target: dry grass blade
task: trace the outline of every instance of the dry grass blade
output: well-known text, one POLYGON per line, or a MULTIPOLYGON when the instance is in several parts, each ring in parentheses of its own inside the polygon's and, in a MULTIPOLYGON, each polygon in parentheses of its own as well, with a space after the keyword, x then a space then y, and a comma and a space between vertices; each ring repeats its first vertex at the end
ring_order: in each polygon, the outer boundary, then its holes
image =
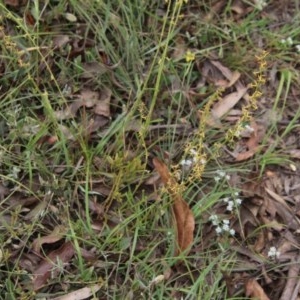
POLYGON ((173 201, 173 205, 172 207, 176 223, 177 231, 177 241, 178 245, 177 254, 179 254, 189 248, 193 241, 193 234, 195 226, 194 216, 188 205, 178 192, 176 190, 177 183, 172 177, 166 165, 158 159, 154 157, 153 163, 161 178, 165 186, 173 201))

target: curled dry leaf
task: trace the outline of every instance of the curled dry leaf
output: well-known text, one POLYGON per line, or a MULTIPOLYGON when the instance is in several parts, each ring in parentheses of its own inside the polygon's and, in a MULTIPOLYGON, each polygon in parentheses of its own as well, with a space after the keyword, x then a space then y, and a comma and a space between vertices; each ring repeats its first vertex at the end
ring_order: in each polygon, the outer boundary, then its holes
POLYGON ((173 201, 173 205, 172 207, 176 223, 177 231, 177 241, 178 245, 177 254, 179 254, 184 251, 190 247, 193 241, 193 232, 195 227, 195 223, 193 214, 188 205, 178 192, 176 190, 177 183, 172 177, 166 165, 157 158, 154 158, 153 161, 155 168, 161 177, 162 181, 171 197, 173 201))
MULTIPOLYGON (((62 264, 66 263, 71 260, 75 253, 75 250, 73 245, 71 242, 67 242, 58 249, 53 251, 49 254, 47 258, 43 259, 39 266, 35 269, 33 279, 33 289, 34 291, 38 290, 44 286, 46 284, 52 273, 53 270, 55 275, 55 269, 59 260, 62 264)), ((58 273, 60 270, 57 269, 58 273)))
POLYGON ((251 299, 268 300, 270 300, 268 296, 266 295, 264 291, 260 285, 256 280, 251 278, 252 279, 248 279, 245 284, 245 293, 247 297, 251 297, 251 299))
POLYGON ((61 240, 66 232, 66 228, 58 225, 54 229, 51 233, 51 234, 46 236, 37 238, 33 241, 32 246, 33 250, 38 254, 40 254, 40 249, 43 244, 46 243, 50 244, 58 241, 61 240))

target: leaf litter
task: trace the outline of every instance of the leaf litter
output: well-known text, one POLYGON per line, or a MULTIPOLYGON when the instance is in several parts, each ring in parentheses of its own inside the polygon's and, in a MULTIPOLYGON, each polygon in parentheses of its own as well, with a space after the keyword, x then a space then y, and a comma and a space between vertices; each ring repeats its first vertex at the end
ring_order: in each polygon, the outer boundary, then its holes
MULTIPOLYGON (((91 188, 88 195, 85 190, 86 178, 79 175, 85 161, 82 154, 72 153, 76 172, 70 172, 68 164, 49 155, 54 148, 46 148, 45 142, 52 146, 59 142, 59 137, 51 134, 51 128, 43 138, 40 130, 33 132, 40 139, 39 149, 48 154, 45 156, 51 175, 34 165, 34 175, 40 171, 44 179, 38 182, 33 194, 20 188, 28 185, 29 178, 21 178, 17 190, 13 180, 3 180, 0 191, 1 207, 1 226, 5 229, 7 238, 1 251, 2 261, 6 254, 4 249, 12 249, 8 261, 33 275, 33 290, 65 293, 53 299, 84 299, 98 294, 103 296, 100 284, 91 284, 72 285, 66 275, 66 282, 56 284, 58 275, 76 273, 72 265, 78 255, 72 242, 65 241, 67 225, 65 221, 67 213, 65 191, 72 190, 72 199, 69 204, 72 220, 87 219, 87 203, 92 227, 108 254, 93 254, 94 249, 84 244, 81 255, 102 278, 107 273, 102 268, 108 268, 111 275, 108 291, 112 293, 125 282, 116 265, 125 266, 131 259, 126 251, 131 247, 130 225, 119 234, 124 237, 118 254, 113 252, 114 245, 106 245, 102 237, 106 231, 117 229, 132 212, 128 208, 121 217, 117 212, 121 211, 123 203, 120 195, 136 191, 136 198, 145 197, 149 206, 158 199, 159 194, 154 187, 159 175, 171 200, 176 236, 176 256, 184 253, 186 261, 196 256, 189 267, 190 279, 185 270, 178 265, 177 271, 166 266, 167 277, 161 271, 150 279, 150 290, 172 279, 174 299, 184 297, 180 291, 196 280, 207 267, 199 257, 215 248, 215 242, 225 243, 224 238, 216 233, 205 210, 199 217, 191 211, 205 198, 200 191, 196 202, 187 191, 182 195, 171 188, 178 184, 172 173, 163 162, 156 158, 151 162, 144 158, 149 174, 142 183, 135 185, 126 181, 117 189, 113 181, 130 174, 115 176, 116 165, 121 170, 125 163, 112 158, 119 142, 125 147, 139 148, 137 135, 143 126, 143 119, 138 114, 126 125, 122 136, 113 135, 107 142, 106 156, 110 156, 110 163, 100 154, 92 159, 99 159, 89 183, 91 188), (29 238, 19 230, 36 223, 38 219, 40 224, 34 228, 29 238), (51 199, 37 196, 45 193, 51 185, 55 186, 51 199), (202 240, 194 237, 201 226, 202 240), (111 205, 106 209, 107 199, 112 199, 111 205), (63 181, 64 172, 70 177, 63 181)), ((264 153, 270 145, 263 145, 266 131, 275 119, 278 132, 282 132, 293 115, 294 99, 289 97, 291 109, 280 118, 275 117, 262 121, 259 115, 254 115, 251 126, 253 132, 243 132, 235 142, 233 149, 225 149, 217 164, 230 167, 245 163, 250 173, 237 172, 228 184, 238 189, 243 200, 238 217, 226 210, 226 205, 219 202, 208 211, 228 218, 236 234, 225 242, 236 252, 237 260, 229 274, 224 274, 229 297, 249 297, 253 299, 297 299, 300 285, 296 279, 299 274, 299 215, 300 199, 298 133, 295 129, 281 143, 282 150, 293 162, 265 165, 260 160, 260 153, 264 153), (275 257, 271 252, 275 248, 275 257)), ((117 81, 114 73, 124 63, 119 61, 112 67, 110 59, 103 49, 96 49, 95 37, 86 24, 80 24, 80 17, 72 11, 53 13, 46 5, 38 25, 43 26, 46 18, 56 26, 51 45, 51 56, 48 48, 41 48, 42 53, 48 53, 46 59, 40 62, 36 79, 39 86, 48 87, 51 80, 45 76, 47 68, 53 70, 61 89, 72 85, 71 92, 67 93, 66 102, 53 106, 59 129, 66 139, 73 142, 72 151, 78 146, 78 128, 84 127, 83 134, 91 145, 96 144, 109 130, 112 119, 117 120, 122 104, 128 105, 132 100, 123 83, 117 81), (65 74, 63 70, 77 62, 79 73, 65 74), (124 98, 124 102, 114 99, 116 94, 124 98), (57 62, 63 63, 64 68, 57 70, 57 62), (98 60, 95 60, 94 48, 99 53, 98 60), (67 20, 70 32, 63 27, 67 20), (79 82, 73 81, 72 76, 79 82)), ((209 125, 220 129, 211 137, 212 141, 222 133, 223 128, 232 126, 241 114, 243 105, 249 101, 249 80, 242 72, 228 68, 221 58, 212 53, 210 58, 204 58, 196 62, 195 71, 199 76, 191 87, 185 87, 177 77, 162 93, 173 98, 179 93, 189 97, 184 110, 197 110, 207 98, 211 85, 224 88, 224 92, 209 112, 213 120, 209 125)), ((149 132, 145 140, 149 151, 165 153, 172 162, 178 160, 182 145, 196 132, 194 121, 185 115, 182 119, 185 123, 177 124, 177 116, 173 123, 163 123, 165 109, 158 106, 154 112, 158 118, 149 127, 149 132), (179 147, 169 152, 151 145, 158 139, 163 144, 167 139, 166 132, 171 132, 179 147)), ((241 1, 235 1, 227 7, 233 14, 233 22, 240 22, 254 7, 241 1)), ((177 61, 182 60, 190 47, 184 34, 177 37, 171 57, 177 61)), ((226 1, 214 1, 209 12, 203 10, 204 20, 213 23, 215 14, 221 16, 226 6, 226 1)), ((151 239, 162 240, 154 235, 150 239, 137 239, 137 249, 130 248, 132 252, 147 248, 151 239)), ((207 172, 202 180, 205 196, 210 194, 209 184, 212 170, 207 172)), ((160 248, 154 250, 151 262, 164 258, 166 243, 160 248)), ((7 5, 22 10, 27 1, 4 1, 7 5)), ((263 10, 264 17, 279 12, 275 4, 263 10)), ((215 285, 213 271, 209 271, 205 279, 208 287, 215 285)), ((269 102, 262 99, 259 109, 273 113, 269 102)), ((271 72, 273 88, 278 86, 277 71, 275 67, 271 72)), ((135 269, 139 283, 143 273, 136 262, 135 269)), ((13 280, 25 290, 26 284, 16 276, 13 280)), ((114 27, 121 24, 119 16, 113 14, 114 27)), ((149 23, 153 22, 159 31, 161 25, 153 16, 149 23)), ((170 104, 170 113, 176 116, 179 110, 170 104)), ((33 27, 37 19, 30 20, 27 14, 27 25, 33 27)), ((36 115, 47 122, 42 113, 37 108, 36 115)), ((165 9, 162 5, 156 12, 165 15, 165 9)), ((208 139, 204 145, 208 148, 214 143, 208 139)), ((35 154, 32 160, 37 162, 42 158, 35 154)), ((186 32, 192 34, 195 29, 191 26, 186 32)), ((30 59, 34 58, 32 51, 27 51, 30 59)), ((6 165, 1 172, 9 174, 6 165)), ((8 84, 15 85, 18 81, 10 80, 8 84)), ((32 98, 30 105, 39 103, 32 98)), ((17 35, 15 27, 9 31, 17 35)), ((140 155, 139 151, 133 151, 134 155, 140 155)), ((192 17, 187 9, 187 18, 192 17)), ((282 8, 287 9, 287 3, 282 8)))

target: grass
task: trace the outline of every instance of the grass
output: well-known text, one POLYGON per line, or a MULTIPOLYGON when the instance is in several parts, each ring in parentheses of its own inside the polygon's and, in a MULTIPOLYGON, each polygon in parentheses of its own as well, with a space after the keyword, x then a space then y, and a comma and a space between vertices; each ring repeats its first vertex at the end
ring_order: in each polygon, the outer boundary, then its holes
MULTIPOLYGON (((233 272, 238 259, 230 245, 245 243, 239 235, 217 237, 208 217, 214 214, 240 222, 238 209, 232 214, 226 213, 226 206, 220 199, 232 196, 255 170, 262 177, 270 167, 286 166, 292 161, 282 143, 298 129, 299 107, 288 116, 289 123, 283 128, 278 126, 278 120, 285 118, 290 106, 292 90, 300 84, 295 65, 299 56, 292 46, 282 45, 279 40, 290 36, 299 43, 299 11, 296 10, 293 22, 282 24, 271 19, 271 13, 263 18, 260 11, 255 9, 241 18, 231 10, 231 2, 211 18, 203 19, 192 13, 195 6, 204 17, 211 13, 211 4, 199 3, 151 1, 108 1, 73 1, 28 2, 24 7, 12 8, 0 2, 2 34, 0 63, 1 77, 1 114, 0 129, 1 149, 0 230, 1 236, 0 283, 1 299, 50 299, 93 284, 101 284, 96 299, 246 299, 240 289, 228 297, 224 276, 233 272), (259 111, 247 110, 252 115, 270 113, 260 151, 249 160, 233 164, 228 162, 224 149, 227 145, 226 133, 235 126, 234 122, 221 120, 222 128, 213 128, 207 124, 210 108, 218 99, 220 92, 214 82, 207 82, 201 67, 210 57, 215 57, 231 70, 240 72, 245 85, 255 82, 255 72, 258 68, 256 57, 263 49, 268 52, 264 73, 274 68, 279 76, 259 87, 262 96, 258 99, 259 111), (197 149, 199 157, 207 161, 199 170, 187 174, 180 179, 184 191, 183 196, 193 210, 196 224, 193 247, 189 255, 174 256, 175 234, 170 210, 171 199, 155 185, 145 183, 153 179, 152 157, 157 156, 165 159, 175 174, 182 159, 188 157, 191 149, 197 149), (66 241, 71 241, 75 249, 74 259, 65 266, 58 259, 56 267, 58 271, 43 288, 34 292, 30 286, 33 271, 40 259, 31 251, 34 240, 49 235, 55 228, 61 230, 62 239, 43 244, 41 255, 47 255, 66 241), (91 108, 82 106, 72 118, 61 120, 57 118, 57 111, 63 111, 79 93, 88 90, 110 93, 110 114, 104 126, 99 126, 92 134, 87 134, 88 123, 96 117, 91 108), (228 174, 239 177, 236 186, 224 179, 214 181, 217 170, 223 170, 228 174), (98 70, 91 75, 84 76, 88 62, 98 70), (195 54, 195 59, 188 63, 184 57, 189 49, 195 54), (82 248, 89 252, 92 258, 88 259, 82 248), (71 42, 63 43, 65 37, 71 42), (213 149, 219 149, 219 156, 213 149)), ((235 109, 242 109, 240 102, 235 109)))

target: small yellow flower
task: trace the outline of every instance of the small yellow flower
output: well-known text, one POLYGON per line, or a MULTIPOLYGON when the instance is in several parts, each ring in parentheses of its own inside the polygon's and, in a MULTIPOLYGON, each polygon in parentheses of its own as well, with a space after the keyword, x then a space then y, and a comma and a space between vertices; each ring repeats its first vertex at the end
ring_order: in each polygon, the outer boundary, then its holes
POLYGON ((185 55, 186 62, 190 62, 194 60, 195 60, 195 54, 193 53, 189 50, 188 50, 185 55))

